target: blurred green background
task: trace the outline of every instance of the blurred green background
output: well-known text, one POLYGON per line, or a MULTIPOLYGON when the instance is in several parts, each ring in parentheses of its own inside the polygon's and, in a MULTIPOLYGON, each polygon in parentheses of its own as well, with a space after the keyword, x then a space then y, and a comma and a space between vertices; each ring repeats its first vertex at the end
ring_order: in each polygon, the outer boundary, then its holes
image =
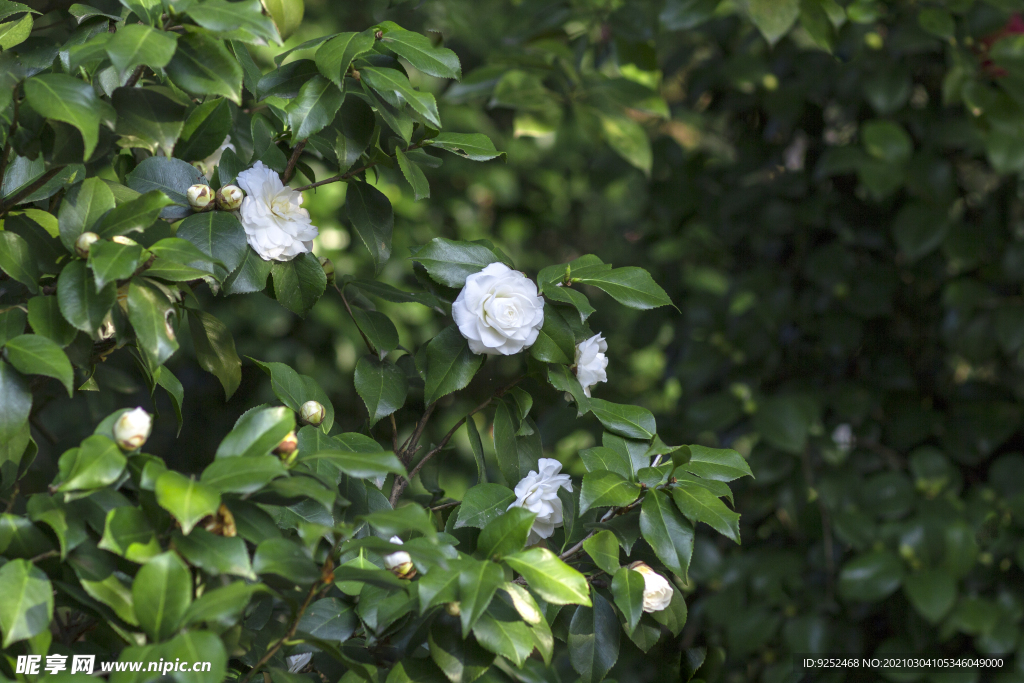
MULTIPOLYGON (((381 277, 395 284, 415 278, 406 248, 439 237, 494 240, 527 274, 590 252, 617 266, 642 265, 669 292, 679 310, 629 311, 595 290, 591 327, 609 339, 609 380, 594 395, 652 409, 665 441, 733 447, 747 457, 757 478, 735 487, 744 546, 699 530, 690 578, 689 622, 683 634, 644 657, 627 642, 611 677, 621 682, 673 680, 683 648, 706 645, 713 653, 700 675, 707 681, 796 681, 793 653, 1008 655, 1008 666, 996 674, 975 671, 881 672, 890 681, 1023 681, 1024 551, 1024 467, 1021 399, 1024 387, 1024 39, 1017 0, 910 2, 652 0, 345 2, 306 0, 306 21, 285 47, 340 30, 360 30, 386 18, 413 30, 433 30, 464 62, 461 84, 413 74, 415 84, 436 94, 447 131, 487 133, 508 158, 480 164, 449 156, 428 173, 432 197, 418 203, 396 169, 382 169, 376 183, 395 205, 395 253, 381 277)), ((342 430, 366 430, 366 411, 350 382, 362 344, 337 295, 329 292, 304 320, 260 295, 205 299, 202 306, 229 325, 241 356, 284 362, 317 379, 330 394, 342 430)), ((225 404, 218 380, 200 370, 182 333, 182 351, 168 365, 185 386, 184 425, 177 440, 175 417, 162 394, 152 447, 176 468, 199 470, 243 410, 272 399, 268 377, 247 362, 239 391, 225 404)), ((52 462, 116 406, 153 404, 129 359, 115 355, 96 373, 100 383, 123 393, 90 395, 88 409, 55 396, 36 428, 59 424, 64 443, 41 440, 40 462, 52 462)), ((322 233, 314 250, 334 260, 338 273, 372 278, 372 264, 343 219, 344 183, 308 192, 305 201, 322 233)), ((597 420, 577 424, 573 409, 549 391, 536 391, 534 410, 547 454, 581 475, 577 452, 600 438, 597 420)), ((387 305, 406 345, 423 343, 444 326, 440 317, 417 305, 387 305)), ((457 440, 441 463, 439 487, 458 497, 472 479, 469 446, 457 440)), ((491 360, 460 401, 471 408, 516 372, 513 360, 491 360)), ((817 680, 877 680, 877 672, 845 670, 817 680)), ((440 420, 429 427, 435 441, 451 426, 440 420)), ((268 69, 276 48, 255 55, 268 69)), ((404 411, 422 405, 415 388, 404 411)))

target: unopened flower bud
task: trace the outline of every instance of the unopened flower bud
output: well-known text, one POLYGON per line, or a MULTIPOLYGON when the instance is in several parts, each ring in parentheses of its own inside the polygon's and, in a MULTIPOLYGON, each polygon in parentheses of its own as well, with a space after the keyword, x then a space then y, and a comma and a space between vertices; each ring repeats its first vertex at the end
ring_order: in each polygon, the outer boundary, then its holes
POLYGON ((114 424, 113 433, 117 443, 124 451, 131 451, 140 448, 146 441, 151 433, 152 425, 152 417, 140 407, 123 413, 114 424))
POLYGON ((216 202, 217 208, 227 211, 238 211, 246 194, 238 186, 229 184, 224 186, 216 192, 216 202))
POLYGON ((448 615, 455 617, 460 616, 461 612, 461 607, 459 601, 453 601, 445 604, 445 610, 448 615))
POLYGON ((137 245, 138 243, 134 240, 122 235, 118 235, 111 238, 111 241, 120 244, 128 246, 137 245))
POLYGON ((333 285, 335 281, 335 268, 333 262, 328 258, 324 257, 320 257, 320 262, 326 276, 328 286, 333 285))
POLYGON ((238 534, 233 515, 225 505, 221 504, 215 514, 205 518, 204 529, 213 534, 228 537, 234 537, 238 534))
POLYGON ((630 564, 629 568, 641 574, 644 578, 643 601, 642 607, 643 611, 649 613, 661 611, 667 608, 671 602, 673 595, 673 590, 671 585, 664 577, 657 573, 644 562, 637 561, 630 564))
POLYGON ((284 437, 274 450, 274 453, 280 456, 284 459, 288 459, 296 453, 298 449, 298 441, 295 432, 291 431, 284 437))
MULTIPOLYGON (((398 551, 387 555, 383 558, 385 567, 400 579, 412 579, 416 574, 416 570, 408 553, 404 551, 398 551)), ((398 536, 394 536, 390 539, 390 543, 398 545, 403 545, 401 540, 398 536)))
POLYGON ((76 254, 82 258, 87 258, 89 252, 92 245, 101 238, 94 232, 83 232, 77 239, 74 246, 76 254))
POLYGON ((326 413, 324 406, 316 401, 310 400, 302 404, 300 408, 300 419, 303 423, 317 427, 324 421, 326 413))
POLYGON ((187 197, 190 207, 197 212, 205 211, 213 208, 214 196, 213 190, 207 185, 199 184, 195 184, 188 188, 187 193, 187 197))

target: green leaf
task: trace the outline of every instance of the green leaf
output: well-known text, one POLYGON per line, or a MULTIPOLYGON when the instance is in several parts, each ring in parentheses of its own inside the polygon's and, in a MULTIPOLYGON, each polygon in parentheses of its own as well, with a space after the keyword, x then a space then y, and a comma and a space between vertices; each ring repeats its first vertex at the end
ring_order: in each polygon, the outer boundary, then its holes
POLYGON ((909 576, 903 584, 903 590, 914 609, 931 624, 936 624, 946 615, 956 602, 957 592, 956 580, 948 571, 940 567, 925 569, 909 576))
MULTIPOLYGON (((189 162, 202 161, 214 153, 224 142, 231 130, 232 122, 231 111, 227 100, 222 98, 210 98, 195 108, 184 121, 178 140, 174 147, 174 156, 189 162)), ((222 216, 229 215, 222 212, 207 212, 199 216, 222 216)))
MULTIPOLYGON (((14 443, 23 429, 27 432, 27 425, 32 403, 32 396, 27 379, 16 371, 6 362, 0 359, 0 444, 14 443)), ((23 441, 19 450, 18 457, 25 446, 23 441)))
POLYGON ((502 485, 494 483, 482 483, 470 488, 463 497, 462 503, 458 509, 458 517, 453 528, 473 527, 482 529, 505 512, 516 497, 512 490, 502 485))
POLYGON ((303 0, 263 0, 263 5, 267 10, 279 32, 281 38, 285 40, 296 31, 301 24, 304 12, 304 5, 303 0))
POLYGON ((647 132, 641 125, 626 115, 617 113, 613 115, 594 110, 600 120, 605 140, 616 153, 633 166, 650 176, 653 160, 651 145, 647 132))
MULTIPOLYGON (((28 299, 28 322, 34 332, 50 339, 62 347, 67 346, 74 339, 77 332, 63 317, 60 313, 58 299, 54 296, 39 296, 28 299)), ((9 337, 20 333, 24 328, 24 322, 22 321, 9 337)), ((12 318, 14 313, 21 313, 17 309, 13 309, 5 314, 12 318)), ((0 328, 4 324, 0 322, 0 328)))
POLYGON ((323 134, 333 143, 334 151, 339 167, 339 171, 344 172, 351 168, 367 148, 373 136, 375 128, 375 115, 370 105, 357 97, 347 98, 335 120, 333 128, 323 134), (334 131, 334 138, 329 137, 334 131))
POLYGON ((619 544, 615 534, 611 531, 606 529, 599 531, 584 541, 583 548, 600 569, 610 575, 615 574, 620 569, 619 556, 619 544))
POLYGON ((129 319, 135 331, 140 350, 144 351, 154 365, 162 365, 179 347, 173 325, 175 309, 161 292, 153 288, 133 282, 129 286, 127 302, 129 319))
POLYGON ((318 75, 306 81, 301 87, 296 97, 292 99, 287 108, 287 121, 292 130, 291 140, 293 144, 306 139, 330 125, 345 99, 345 93, 329 80, 318 75))
POLYGON ((316 66, 312 60, 306 59, 301 59, 284 65, 261 76, 257 84, 257 94, 260 99, 271 97, 278 97, 284 99, 290 99, 298 95, 302 85, 318 74, 316 66))
POLYGON ((327 279, 318 259, 312 253, 303 253, 289 261, 283 262, 271 262, 274 296, 281 304, 298 315, 304 315, 316 303, 326 290, 327 279))
POLYGON ((545 301, 543 326, 536 340, 529 350, 531 356, 543 362, 554 363, 568 366, 573 364, 575 359, 575 338, 573 332, 557 308, 545 301))
POLYGON ((580 515, 593 507, 622 507, 628 505, 637 499, 641 491, 640 486, 625 479, 617 473, 608 471, 587 472, 583 479, 580 502, 580 515))
POLYGON ((81 233, 92 228, 106 212, 114 208, 115 202, 112 191, 100 178, 92 177, 70 187, 61 202, 58 212, 58 219, 61 241, 69 251, 74 252, 75 242, 81 233))
POLYGON ((789 453, 799 453, 803 451, 813 419, 814 406, 800 396, 784 395, 777 395, 763 401, 754 416, 754 427, 769 444, 789 453))
POLYGON ((159 151, 168 157, 172 152, 181 129, 186 107, 155 90, 146 88, 118 88, 114 93, 112 99, 117 114, 116 133, 122 137, 122 144, 128 144, 132 147, 142 147, 155 154, 159 151))
POLYGON ((903 127, 896 123, 886 120, 875 119, 862 123, 860 134, 862 142, 867 152, 873 157, 889 164, 900 164, 906 162, 911 156, 913 152, 913 142, 909 135, 903 127))
POLYGON ((694 528, 682 515, 665 492, 658 490, 646 492, 641 508, 639 524, 643 537, 654 551, 656 556, 672 571, 685 581, 693 552, 694 542, 694 528))
POLYGON ((285 436, 295 428, 295 413, 287 407, 254 408, 239 418, 234 427, 223 440, 217 449, 215 457, 220 458, 247 456, 265 456, 270 454, 285 436))
POLYGON ((25 239, 12 231, 2 230, 0 234, 0 268, 13 279, 25 285, 32 294, 39 294, 38 282, 40 275, 29 246, 25 239))
POLYGON ((218 378, 225 392, 225 401, 231 398, 241 381, 241 361, 236 352, 234 341, 229 330, 222 322, 212 315, 204 311, 188 308, 189 326, 197 359, 200 366, 218 378))
POLYGON ((357 392, 366 405, 371 426, 383 418, 395 412, 404 404, 409 386, 405 373, 392 363, 372 356, 363 356, 357 361, 354 377, 354 383, 357 392))
POLYGON ((689 461, 681 467, 685 470, 703 478, 723 482, 729 482, 744 476, 753 476, 748 463, 739 453, 731 449, 715 449, 697 445, 686 446, 690 454, 689 461))
POLYGON ((352 61, 355 57, 370 51, 373 47, 375 39, 372 31, 365 31, 361 33, 340 33, 323 44, 314 55, 314 59, 317 69, 340 89, 344 89, 344 78, 352 61))
POLYGON ((950 230, 952 224, 945 211, 933 204, 920 201, 911 201, 906 203, 896 215, 892 225, 893 236, 901 252, 911 261, 915 261, 930 253, 942 244, 950 230))
POLYGON ((645 581, 643 575, 627 567, 620 567, 614 573, 611 584, 611 591, 615 605, 619 608, 626 620, 627 633, 635 630, 643 614, 643 594, 645 586, 645 581))
POLYGON ((490 604, 496 591, 504 582, 504 574, 501 567, 493 562, 473 560, 469 558, 463 558, 459 576, 459 582, 460 621, 462 628, 462 637, 467 638, 471 629, 490 604))
POLYGON ((458 57, 452 50, 434 46, 429 38, 421 34, 404 29, 393 22, 386 21, 379 24, 377 28, 384 34, 381 40, 384 46, 405 59, 416 69, 424 73, 440 78, 461 80, 461 65, 458 57))
POLYGON ((555 389, 570 394, 577 407, 578 416, 582 416, 591 410, 591 399, 584 393, 583 389, 575 375, 566 365, 550 365, 548 369, 548 380, 555 389))
POLYGON ((396 154, 399 166, 406 180, 412 188, 416 200, 427 198, 430 196, 430 190, 428 182, 425 175, 418 165, 409 160, 408 156, 400 149, 396 149, 396 154))
MULTIPOLYGON (((458 631, 449 625, 435 622, 435 626, 429 630, 427 639, 431 658, 450 683, 471 683, 482 676, 493 664, 495 655, 484 649, 473 639, 460 637, 458 631)), ((438 682, 434 677, 436 671, 417 664, 416 660, 408 657, 403 665, 403 671, 424 672, 429 677, 421 679, 425 683, 443 683, 443 678, 438 682)))
POLYGON ((99 127, 101 120, 113 121, 116 117, 111 106, 98 98, 92 86, 82 80, 63 74, 40 74, 29 79, 23 84, 26 98, 31 107, 42 117, 70 124, 81 132, 84 145, 84 158, 89 159, 96 147, 99 137, 99 127))
POLYGON ((513 570, 521 574, 530 586, 541 598, 550 603, 558 605, 573 604, 590 606, 591 602, 585 577, 577 571, 560 560, 556 555, 546 548, 534 547, 519 553, 506 556, 504 560, 513 570))
POLYGON ((179 38, 177 50, 165 69, 173 83, 183 90, 194 95, 221 95, 241 106, 242 69, 238 61, 221 42, 202 29, 185 26, 185 33, 179 38))
POLYGON ((175 236, 190 243, 211 260, 205 263, 197 262, 190 263, 193 267, 208 271, 217 281, 224 281, 228 275, 237 269, 244 260, 249 249, 244 231, 235 213, 222 211, 209 211, 191 215, 180 223, 175 236))
POLYGON ((485 161, 500 156, 504 157, 506 153, 497 151, 492 142, 486 135, 480 134, 441 133, 428 141, 430 144, 475 161, 485 161))
POLYGON ((240 621, 253 595, 260 587, 256 585, 248 585, 240 580, 205 592, 192 603, 182 619, 182 624, 188 626, 204 622, 226 629, 231 627, 240 621))
POLYGON ((189 187, 195 184, 208 184, 201 172, 191 165, 179 159, 154 156, 142 160, 127 177, 128 188, 144 194, 153 190, 162 190, 177 206, 168 206, 161 211, 160 216, 168 220, 178 220, 191 214, 186 194, 189 187))
POLYGON ((184 401, 184 389, 179 380, 174 376, 172 372, 165 367, 159 367, 154 374, 154 380, 156 384, 164 388, 172 402, 172 407, 175 413, 178 425, 178 432, 179 434, 183 424, 181 411, 181 407, 184 401))
POLYGON ((904 572, 900 559, 891 551, 874 551, 856 557, 845 564, 840 572, 838 586, 839 593, 846 601, 879 602, 897 590, 903 582, 904 572))
POLYGON ((53 617, 54 602, 53 589, 49 579, 43 571, 33 565, 29 560, 15 559, 9 561, 0 568, 0 629, 3 633, 2 645, 6 649, 16 642, 33 637, 47 629, 53 617))
POLYGON ((223 291, 227 294, 242 294, 262 291, 266 286, 267 279, 272 269, 272 262, 264 260, 250 247, 246 244, 246 250, 241 263, 224 282, 223 291))
POLYGON ((121 4, 135 14, 137 18, 151 26, 155 25, 160 18, 162 9, 161 3, 157 0, 120 0, 121 4))
POLYGON ((823 4, 822 0, 800 0, 800 23, 817 45, 827 52, 831 53, 837 41, 836 31, 823 4))
POLYGON ((650 439, 656 434, 656 424, 653 414, 648 410, 639 406, 618 404, 612 403, 602 399, 592 398, 590 402, 591 410, 605 428, 611 432, 627 438, 640 439, 650 439))
POLYGON ((106 44, 106 50, 114 67, 123 74, 138 65, 145 65, 156 70, 167 66, 176 50, 178 36, 174 33, 159 30, 140 24, 127 24, 119 27, 106 44))
MULTIPOLYGON (((9 340, 24 333, 26 322, 26 313, 19 308, 10 308, 0 314, 0 347, 9 340)), ((31 314, 33 302, 38 302, 34 305, 37 309, 41 307, 46 308, 46 300, 51 300, 56 304, 55 297, 38 296, 30 298, 28 302, 30 315, 31 314), (45 303, 40 305, 40 301, 45 303)))
POLYGON ((90 248, 87 262, 93 273, 97 290, 102 290, 107 284, 130 278, 142 262, 143 248, 139 245, 102 240, 93 244, 90 248))
POLYGON ((135 577, 132 588, 133 603, 139 623, 153 641, 165 640, 175 632, 181 620, 191 603, 192 593, 192 577, 187 567, 175 552, 167 552, 153 558, 139 570, 135 577))
POLYGON ((127 460, 115 442, 106 436, 95 434, 85 439, 79 447, 65 452, 60 459, 59 466, 63 481, 56 489, 60 491, 92 490, 110 485, 117 481, 126 467, 127 460))
POLYGON ((319 428, 325 433, 329 432, 334 423, 335 413, 333 405, 327 395, 313 378, 299 374, 286 364, 280 363, 266 363, 253 359, 256 364, 271 377, 272 388, 276 396, 287 406, 297 413, 300 412, 302 404, 311 400, 321 403, 325 409, 325 418, 319 428))
POLYGON ((605 446, 599 446, 581 450, 579 454, 588 472, 595 473, 602 471, 607 471, 615 473, 626 479, 632 479, 634 475, 631 461, 628 454, 605 446))
POLYGON ((325 641, 341 643, 349 639, 352 635, 359 622, 351 606, 336 598, 323 598, 313 603, 302 617, 298 624, 297 633, 302 634, 325 641))
POLYGON ((29 38, 33 29, 34 21, 31 15, 28 14, 20 19, 0 24, 0 49, 4 50, 8 50, 22 43, 29 38))
POLYGON ((508 659, 518 667, 522 667, 534 648, 534 639, 530 627, 518 620, 500 620, 489 614, 483 614, 473 628, 473 634, 479 644, 491 651, 508 659))
POLYGON ((468 343, 455 325, 450 325, 429 342, 426 349, 427 363, 425 386, 425 403, 430 404, 455 391, 465 388, 482 365, 484 359, 482 355, 473 354, 469 349, 468 343))
POLYGON ((187 535, 202 518, 216 513, 221 500, 220 495, 215 489, 169 469, 157 478, 155 489, 157 503, 174 517, 181 526, 182 533, 187 535))
POLYGON ((216 459, 204 469, 200 478, 200 482, 223 493, 249 494, 259 490, 268 482, 287 473, 278 456, 269 456, 243 456, 242 461, 231 458, 216 459))
POLYGON ((662 288, 657 284, 646 270, 636 267, 625 267, 608 270, 581 270, 579 276, 575 272, 570 275, 574 281, 595 286, 609 294, 620 303, 634 309, 646 310, 672 304, 671 300, 662 288))
POLYGON ((512 399, 504 398, 499 400, 495 413, 493 432, 494 445, 499 467, 507 483, 515 484, 531 470, 537 470, 539 458, 543 455, 539 434, 535 431, 531 434, 520 436, 519 432, 524 424, 530 425, 528 421, 520 419, 518 410, 512 399))
POLYGON ((205 254, 190 242, 176 237, 169 237, 160 240, 148 248, 156 258, 146 271, 147 277, 156 277, 171 281, 183 281, 205 277, 210 274, 225 271, 211 257, 205 254))
POLYGON ((918 14, 918 23, 922 29, 935 36, 944 39, 954 38, 956 33, 956 25, 953 17, 948 10, 937 8, 922 8, 918 14))
POLYGON ((161 549, 154 530, 142 509, 128 506, 110 509, 105 518, 103 535, 98 545, 99 548, 115 553, 133 562, 144 563, 160 554, 161 549))
POLYGON ((464 286, 467 277, 482 270, 491 263, 502 261, 492 250, 481 244, 475 243, 454 241, 443 238, 434 238, 415 253, 411 258, 425 267, 432 279, 447 287, 460 288, 464 286))
POLYGON ((398 459, 391 451, 378 451, 374 452, 358 451, 347 452, 341 451, 321 451, 308 456, 300 455, 300 461, 307 461, 319 459, 327 460, 336 466, 344 473, 357 478, 369 478, 382 477, 392 473, 406 476, 406 471, 398 459))
MULTIPOLYGON (((200 527, 194 529, 186 536, 176 533, 173 540, 174 548, 192 565, 212 575, 235 575, 251 580, 256 580, 256 576, 252 570, 247 548, 244 540, 240 537, 229 537, 213 534, 200 527)), ((134 601, 139 604, 138 598, 134 601)))
POLYGON ((68 392, 69 396, 73 396, 73 369, 67 356, 58 344, 45 337, 33 334, 24 334, 8 341, 5 348, 9 362, 21 373, 42 375, 54 378, 61 382, 68 392))
POLYGON ((415 90, 405 75, 396 69, 366 66, 360 67, 361 80, 380 95, 387 103, 397 108, 401 108, 402 104, 406 103, 430 124, 437 128, 441 127, 440 121, 435 100, 431 94, 415 90))
POLYGON ((390 257, 394 219, 391 203, 380 191, 364 182, 353 182, 348 185, 345 205, 349 221, 369 251, 375 267, 375 273, 379 274, 384 265, 390 257))
POLYGON ((152 190, 131 201, 122 204, 106 214, 95 227, 94 231, 101 237, 109 238, 118 235, 124 235, 132 231, 143 232, 153 224, 160 215, 163 208, 173 203, 171 199, 163 192, 159 190, 152 190))
POLYGON ((596 591, 593 594, 593 606, 581 606, 576 609, 569 626, 568 633, 569 658, 574 669, 580 674, 582 683, 599 683, 611 669, 618 657, 620 632, 617 615, 609 602, 596 591))
POLYGON ((118 618, 129 624, 138 626, 138 622, 133 607, 131 591, 129 587, 124 585, 116 574, 112 573, 104 579, 96 581, 81 578, 82 587, 90 597, 111 608, 118 618))
POLYGON ((484 558, 497 560, 506 555, 522 551, 525 546, 537 514, 520 507, 510 509, 488 523, 483 529, 477 542, 477 549, 484 558))
POLYGON ((371 311, 358 308, 352 308, 352 315, 358 327, 369 340, 381 358, 397 348, 399 344, 399 336, 396 328, 387 316, 377 311, 371 311))
POLYGON ((686 481, 680 481, 676 487, 672 489, 672 497, 681 512, 694 524, 699 521, 706 523, 720 533, 726 536, 738 544, 740 543, 739 519, 740 515, 729 509, 724 502, 708 489, 686 481))
POLYGON ((187 8, 188 15, 200 26, 214 32, 231 32, 235 35, 243 31, 252 35, 246 42, 257 42, 253 38, 281 45, 281 39, 272 20, 262 14, 262 6, 258 0, 244 0, 240 2, 230 2, 223 0, 205 0, 201 4, 193 5, 187 8))
POLYGON ((745 4, 748 16, 769 43, 773 45, 790 30, 799 15, 799 0, 746 0, 745 4))
POLYGON ((257 547, 253 560, 253 570, 258 574, 275 574, 301 585, 307 585, 312 583, 320 577, 320 571, 304 547, 290 540, 283 538, 273 538, 262 541, 257 547))

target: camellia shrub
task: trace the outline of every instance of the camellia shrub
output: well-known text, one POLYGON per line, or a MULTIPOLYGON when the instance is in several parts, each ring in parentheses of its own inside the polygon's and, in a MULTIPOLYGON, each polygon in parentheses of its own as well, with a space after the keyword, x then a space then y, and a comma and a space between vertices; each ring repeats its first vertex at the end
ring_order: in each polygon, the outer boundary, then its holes
MULTIPOLYGON (((626 646, 644 651, 681 632, 688 616, 683 594, 698 522, 739 543, 739 527, 728 483, 752 472, 735 450, 666 445, 649 409, 600 398, 615 351, 588 322, 596 310, 587 294, 602 290, 620 306, 646 311, 673 303, 643 268, 614 266, 591 254, 524 274, 493 242, 432 238, 410 249, 414 289, 343 273, 310 252, 320 217, 301 206, 312 189, 335 183, 346 184, 345 216, 379 275, 392 255, 393 205, 377 186, 379 169, 396 169, 418 199, 430 196, 424 171, 450 154, 494 164, 501 155, 485 135, 445 131, 434 96, 410 83, 410 73, 459 80, 462 70, 456 53, 389 20, 298 45, 308 56, 261 69, 248 46, 277 46, 301 21, 302 5, 292 1, 101 2, 40 14, 24 4, 0 1, 1 218, 0 279, 0 630, 3 677, 31 681, 109 671, 111 681, 182 680, 471 681, 486 675, 538 680, 556 668, 589 682, 602 681, 626 646), (339 298, 366 347, 350 379, 367 412, 364 432, 338 430, 335 407, 317 380, 279 362, 247 361, 266 375, 277 401, 234 415, 212 459, 183 474, 150 441, 154 417, 144 407, 116 409, 49 467, 57 474, 40 485, 37 438, 60 441, 37 417, 54 396, 116 391, 96 366, 124 356, 152 394, 165 392, 180 422, 184 388, 167 366, 187 328, 198 365, 216 377, 229 399, 240 387, 243 364, 229 329, 200 302, 247 295, 272 297, 293 316, 305 316, 323 296, 339 298), (575 480, 545 450, 531 412, 535 395, 551 395, 603 430, 602 443, 578 452, 587 472, 575 480), (476 479, 458 500, 436 486, 438 463, 462 429, 475 457, 476 479), (427 343, 408 349, 376 301, 421 308, 444 325, 427 343), (514 377, 472 410, 453 413, 451 395, 468 390, 484 364, 504 364, 514 377), (435 441, 424 436, 438 422, 451 427, 435 441)), ((188 454, 198 446, 181 441, 173 449, 188 454)))

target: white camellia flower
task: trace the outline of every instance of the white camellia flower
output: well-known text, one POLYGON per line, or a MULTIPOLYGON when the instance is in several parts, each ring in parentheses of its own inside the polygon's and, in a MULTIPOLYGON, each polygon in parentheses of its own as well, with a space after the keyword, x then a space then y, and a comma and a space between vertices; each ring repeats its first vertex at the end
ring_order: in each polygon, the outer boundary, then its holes
MULTIPOLYGON (((398 551, 384 556, 383 560, 386 568, 399 578, 406 579, 411 579, 417 574, 409 553, 402 551, 398 551)), ((394 536, 389 539, 390 544, 402 545, 404 544, 398 536, 394 536)))
POLYGON ((301 193, 284 185, 276 172, 257 161, 253 167, 238 174, 237 183, 247 194, 240 207, 240 217, 249 245, 265 260, 288 261, 301 254, 312 251, 312 240, 318 236, 318 229, 312 225, 308 211, 300 207, 303 200, 301 193))
POLYGON ((146 441, 151 433, 152 423, 152 417, 143 409, 139 407, 122 414, 114 424, 113 433, 117 444, 123 449, 129 451, 140 448, 146 441))
POLYGON ((512 355, 530 346, 536 341, 544 320, 543 299, 539 294, 536 284, 519 271, 515 271, 502 263, 495 261, 479 272, 467 277, 465 284, 452 306, 452 315, 461 333, 468 341, 470 350, 475 354, 498 355, 512 355))
POLYGON ((569 475, 560 473, 562 465, 558 460, 547 458, 540 458, 538 462, 538 471, 531 470, 515 487, 516 500, 507 508, 522 507, 537 515, 531 529, 527 543, 531 545, 550 537, 556 528, 563 525, 563 505, 557 494, 559 486, 572 493, 572 485, 569 475))
POLYGON ((673 588, 669 582, 644 562, 634 562, 628 566, 643 576, 645 584, 643 594, 643 611, 649 613, 661 611, 667 608, 671 602, 673 595, 673 588))
POLYGON ((581 385, 586 396, 591 398, 591 392, 590 388, 600 382, 607 382, 606 369, 608 365, 608 359, 606 355, 608 348, 607 342, 600 333, 579 343, 576 348, 575 361, 577 378, 581 385))

